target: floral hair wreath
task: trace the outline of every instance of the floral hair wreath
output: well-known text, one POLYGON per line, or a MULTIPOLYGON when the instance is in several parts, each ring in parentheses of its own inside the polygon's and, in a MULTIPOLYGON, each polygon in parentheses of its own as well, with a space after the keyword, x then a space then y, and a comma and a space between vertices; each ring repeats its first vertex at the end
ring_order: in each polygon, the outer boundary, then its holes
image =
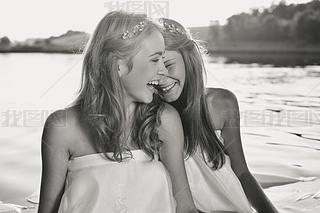
MULTIPOLYGON (((142 21, 133 27, 131 31, 128 30, 123 33, 121 37, 122 39, 126 40, 131 38, 139 33, 143 31, 148 24, 150 22, 142 21)), ((167 32, 173 33, 177 33, 181 35, 185 34, 185 32, 179 28, 177 27, 172 23, 167 23, 162 19, 159 20, 159 21, 162 26, 164 27, 164 31, 167 32)))
POLYGON ((177 27, 172 23, 167 23, 163 21, 165 20, 161 19, 159 21, 162 25, 164 27, 164 31, 167 32, 173 33, 177 33, 181 35, 185 34, 185 32, 179 28, 177 27))
POLYGON ((132 38, 134 36, 143 31, 148 24, 150 22, 143 21, 139 23, 133 27, 131 31, 126 31, 122 34, 121 38, 125 40, 128 39, 132 38))

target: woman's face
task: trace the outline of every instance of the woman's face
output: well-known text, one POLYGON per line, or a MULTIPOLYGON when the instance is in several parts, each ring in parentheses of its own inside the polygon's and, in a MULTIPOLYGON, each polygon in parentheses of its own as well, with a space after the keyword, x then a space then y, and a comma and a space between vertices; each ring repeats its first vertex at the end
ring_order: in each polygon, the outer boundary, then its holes
POLYGON ((177 100, 180 96, 182 92, 184 86, 185 80, 185 66, 184 61, 181 54, 179 52, 175 51, 166 51, 163 58, 165 66, 168 71, 168 74, 160 80, 158 88, 159 91, 163 96, 166 102, 173 102, 177 100))
POLYGON ((145 39, 141 46, 140 51, 132 58, 133 66, 131 70, 129 70, 127 65, 126 65, 120 69, 121 75, 121 80, 125 89, 128 102, 135 102, 150 103, 153 99, 153 94, 155 90, 154 86, 158 84, 160 77, 158 74, 160 72, 166 72, 166 70, 162 58, 165 49, 164 44, 164 40, 161 33, 155 30, 150 36, 145 39))

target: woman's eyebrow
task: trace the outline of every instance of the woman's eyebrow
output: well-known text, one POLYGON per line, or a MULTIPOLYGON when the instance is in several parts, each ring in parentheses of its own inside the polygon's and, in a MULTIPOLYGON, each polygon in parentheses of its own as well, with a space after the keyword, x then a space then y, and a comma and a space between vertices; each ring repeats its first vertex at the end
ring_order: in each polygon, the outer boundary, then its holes
POLYGON ((174 62, 175 61, 174 58, 170 58, 166 60, 165 59, 164 63, 170 62, 174 62))
POLYGON ((160 51, 156 52, 148 56, 151 57, 156 55, 160 55, 160 56, 164 54, 164 51, 160 51))

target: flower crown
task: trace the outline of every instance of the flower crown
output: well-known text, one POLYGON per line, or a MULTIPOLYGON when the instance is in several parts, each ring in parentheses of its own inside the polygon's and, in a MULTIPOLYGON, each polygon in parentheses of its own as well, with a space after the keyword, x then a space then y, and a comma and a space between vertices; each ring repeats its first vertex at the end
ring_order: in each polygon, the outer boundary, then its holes
POLYGON ((175 26, 175 25, 171 23, 169 24, 165 22, 161 19, 160 18, 160 23, 162 24, 165 29, 164 30, 165 32, 176 33, 177 33, 181 35, 185 34, 185 32, 179 28, 175 26))
POLYGON ((132 38, 134 36, 143 31, 148 24, 150 22, 143 21, 139 23, 133 27, 131 31, 126 31, 122 34, 121 38, 125 40, 128 39, 132 38))

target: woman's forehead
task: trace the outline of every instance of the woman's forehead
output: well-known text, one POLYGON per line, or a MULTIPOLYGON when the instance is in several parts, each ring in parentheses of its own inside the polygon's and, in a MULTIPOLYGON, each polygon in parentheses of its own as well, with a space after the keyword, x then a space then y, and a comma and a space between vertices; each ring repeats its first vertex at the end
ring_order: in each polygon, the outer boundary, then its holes
POLYGON ((158 54, 162 55, 164 52, 165 48, 164 44, 164 40, 161 33, 158 31, 154 31, 147 37, 146 38, 141 45, 141 48, 139 52, 144 52, 148 57, 154 55, 154 54, 158 54))

